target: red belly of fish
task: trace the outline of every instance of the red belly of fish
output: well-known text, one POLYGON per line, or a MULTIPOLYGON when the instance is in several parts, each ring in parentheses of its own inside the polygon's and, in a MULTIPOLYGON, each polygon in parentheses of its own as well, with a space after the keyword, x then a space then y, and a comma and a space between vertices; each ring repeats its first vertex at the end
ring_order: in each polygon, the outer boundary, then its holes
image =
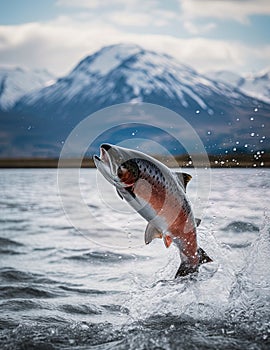
POLYGON ((183 209, 178 201, 173 194, 166 193, 166 189, 160 185, 151 186, 147 181, 142 181, 141 184, 135 187, 135 193, 149 203, 158 215, 165 219, 168 225, 168 231, 172 234, 173 238, 179 238, 181 241, 182 251, 191 265, 197 266, 199 262, 197 251, 196 227, 194 227, 194 222, 191 222, 187 214, 183 209))
POLYGON ((197 253, 198 247, 197 242, 196 229, 193 224, 187 219, 185 214, 180 213, 175 221, 169 228, 169 230, 175 238, 179 238, 181 241, 182 251, 185 256, 188 260, 189 264, 196 266, 199 264, 199 258, 197 253))

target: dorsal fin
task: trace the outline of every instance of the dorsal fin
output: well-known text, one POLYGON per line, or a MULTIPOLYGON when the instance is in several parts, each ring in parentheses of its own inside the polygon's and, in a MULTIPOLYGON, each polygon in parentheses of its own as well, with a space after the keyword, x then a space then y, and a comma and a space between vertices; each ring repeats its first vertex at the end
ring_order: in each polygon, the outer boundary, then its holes
POLYGON ((201 221, 201 219, 197 218, 195 218, 196 226, 198 227, 200 225, 201 221))
POLYGON ((162 238, 162 233, 155 228, 151 223, 148 223, 148 224, 145 231, 145 244, 149 244, 155 238, 162 238))
POLYGON ((192 178, 192 176, 186 173, 179 172, 175 172, 175 174, 177 178, 183 186, 186 191, 186 187, 188 183, 192 178))

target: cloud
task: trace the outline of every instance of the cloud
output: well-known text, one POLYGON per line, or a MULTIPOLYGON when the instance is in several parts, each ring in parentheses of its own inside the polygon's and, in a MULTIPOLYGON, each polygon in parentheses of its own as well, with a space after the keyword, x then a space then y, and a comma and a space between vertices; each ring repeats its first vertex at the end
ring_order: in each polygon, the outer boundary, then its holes
POLYGON ((84 56, 107 44, 111 41, 117 41, 118 33, 114 28, 103 23, 101 25, 98 23, 87 24, 86 22, 75 21, 67 17, 60 17, 52 22, 40 23, 36 22, 10 26, 0 26, 0 63, 17 65, 32 68, 46 67, 57 75, 66 74, 68 70, 84 56))
POLYGON ((245 24, 249 23, 249 17, 253 15, 270 15, 270 1, 268 0, 202 0, 179 0, 179 2, 184 18, 188 19, 205 18, 214 18, 220 20, 229 19, 245 24))
POLYGON ((11 64, 28 68, 46 68, 58 75, 67 74, 83 57, 92 53, 104 46, 119 43, 135 43, 152 50, 168 53, 184 63, 191 65, 201 72, 218 69, 225 69, 243 71, 260 69, 269 64, 270 58, 270 45, 259 46, 255 48, 235 42, 202 38, 178 38, 168 35, 151 34, 143 33, 134 33, 122 29, 103 19, 88 15, 88 18, 72 18, 65 16, 59 17, 52 21, 42 23, 36 22, 18 25, 0 26, 0 64, 11 64))
POLYGON ((131 27, 140 27, 153 26, 160 27, 169 24, 171 20, 177 18, 178 14, 174 11, 161 8, 162 2, 159 0, 147 0, 149 1, 141 0, 104 0, 100 1, 96 0, 57 0, 56 5, 62 7, 70 7, 84 10, 85 17, 89 15, 89 13, 95 14, 106 22, 108 21, 118 26, 131 27))
POLYGON ((201 35, 204 33, 210 32, 212 30, 216 28, 216 24, 214 23, 208 23, 204 25, 199 25, 194 23, 193 21, 183 19, 183 26, 186 30, 187 32, 191 34, 196 35, 200 34, 201 35))
POLYGON ((176 14, 172 12, 168 11, 162 11, 157 9, 150 12, 152 13, 146 12, 142 12, 118 11, 114 11, 104 16, 104 20, 105 19, 118 26, 125 26, 129 27, 133 26, 138 27, 146 27, 151 26, 162 27, 168 25, 170 21, 177 18, 176 14))
MULTIPOLYGON (((56 3, 57 6, 61 7, 65 7, 80 8, 93 9, 106 6, 110 4, 110 1, 108 0, 102 0, 104 1, 96 0, 57 0, 56 3)), ((124 2, 121 0, 114 0, 114 3, 118 3, 120 4, 124 2)))
POLYGON ((66 7, 86 9, 94 9, 109 8, 111 9, 115 7, 119 7, 123 9, 138 9, 140 8, 144 10, 152 8, 156 8, 159 4, 159 0, 146 0, 148 1, 142 0, 57 0, 56 5, 60 7, 66 7))

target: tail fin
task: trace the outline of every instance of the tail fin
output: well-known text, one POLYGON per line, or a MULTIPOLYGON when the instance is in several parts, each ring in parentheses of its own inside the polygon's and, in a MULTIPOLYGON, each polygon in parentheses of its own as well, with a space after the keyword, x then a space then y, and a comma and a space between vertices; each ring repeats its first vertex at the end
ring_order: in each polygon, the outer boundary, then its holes
POLYGON ((189 264, 186 262, 181 262, 180 266, 175 276, 175 278, 179 277, 183 277, 193 273, 198 272, 198 266, 194 267, 189 264))
POLYGON ((197 253, 198 251, 199 259, 199 265, 210 262, 214 262, 213 261, 206 253, 203 249, 199 247, 197 253))
POLYGON ((198 272, 198 267, 202 264, 214 261, 206 254, 206 253, 202 248, 198 248, 199 263, 197 267, 192 266, 186 262, 181 262, 180 266, 175 276, 175 278, 179 277, 183 277, 193 273, 198 272))

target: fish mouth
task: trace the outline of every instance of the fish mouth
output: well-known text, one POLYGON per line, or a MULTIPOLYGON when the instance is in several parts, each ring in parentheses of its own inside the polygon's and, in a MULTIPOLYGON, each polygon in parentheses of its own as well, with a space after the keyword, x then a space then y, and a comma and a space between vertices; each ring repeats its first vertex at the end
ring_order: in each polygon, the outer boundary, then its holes
POLYGON ((95 164, 97 168, 108 181, 115 184, 119 182, 119 179, 117 175, 117 171, 119 166, 116 161, 115 158, 114 152, 115 154, 115 152, 112 146, 108 144, 102 144, 100 147, 100 156, 94 155, 93 159, 95 164))

